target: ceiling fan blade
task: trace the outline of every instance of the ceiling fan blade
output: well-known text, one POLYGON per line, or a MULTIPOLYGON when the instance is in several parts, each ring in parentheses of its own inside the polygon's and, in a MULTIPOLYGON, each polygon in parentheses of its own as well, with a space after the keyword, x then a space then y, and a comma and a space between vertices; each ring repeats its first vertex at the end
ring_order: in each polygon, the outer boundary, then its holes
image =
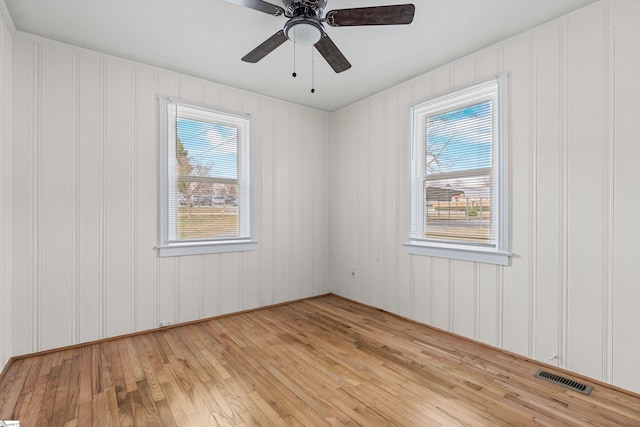
POLYGON ((286 41, 288 40, 284 32, 284 30, 280 30, 272 36, 258 46, 242 58, 242 61, 252 63, 256 63, 274 50, 286 41))
POLYGON ((226 0, 224 1, 252 9, 275 16, 279 16, 284 14, 284 9, 280 7, 264 1, 260 0, 226 0))
POLYGON ((339 73, 348 70, 352 66, 329 37, 328 35, 324 34, 320 40, 314 45, 318 51, 330 65, 336 73, 339 73))
POLYGON ((394 5, 370 7, 343 9, 329 11, 326 15, 325 19, 327 24, 334 27, 345 26, 380 25, 393 25, 410 24, 413 20, 416 7, 412 4, 403 4, 399 5, 394 5))

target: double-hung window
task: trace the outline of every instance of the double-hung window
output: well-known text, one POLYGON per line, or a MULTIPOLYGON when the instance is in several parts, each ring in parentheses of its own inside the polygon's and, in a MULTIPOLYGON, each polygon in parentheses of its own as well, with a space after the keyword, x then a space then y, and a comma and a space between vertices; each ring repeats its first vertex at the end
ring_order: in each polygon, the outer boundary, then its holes
POLYGON ((408 182, 409 205, 408 240, 405 245, 409 253, 506 265, 509 261, 508 242, 508 229, 506 115, 506 76, 502 75, 497 77, 415 105, 410 108, 411 138, 409 151, 410 175, 408 182))
POLYGON ((160 121, 160 237, 159 256, 171 256, 249 250, 254 250, 256 245, 255 232, 252 129, 254 120, 249 115, 225 112, 178 100, 163 97, 159 99, 160 121))

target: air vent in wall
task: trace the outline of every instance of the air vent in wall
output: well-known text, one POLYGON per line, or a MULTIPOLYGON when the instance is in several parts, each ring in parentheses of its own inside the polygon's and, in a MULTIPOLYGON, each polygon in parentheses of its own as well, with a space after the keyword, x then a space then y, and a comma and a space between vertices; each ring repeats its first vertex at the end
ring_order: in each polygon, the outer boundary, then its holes
POLYGON ((590 394, 593 388, 592 387, 575 381, 552 373, 543 370, 539 370, 533 375, 536 377, 541 378, 550 382, 561 385, 578 392, 588 395, 590 394))

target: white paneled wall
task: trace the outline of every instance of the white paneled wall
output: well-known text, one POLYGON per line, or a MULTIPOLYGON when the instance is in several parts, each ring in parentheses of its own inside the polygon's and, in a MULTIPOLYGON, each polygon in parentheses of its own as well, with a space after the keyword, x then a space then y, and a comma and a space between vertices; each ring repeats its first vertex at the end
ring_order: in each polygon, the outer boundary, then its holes
POLYGON ((609 54, 615 58, 613 76, 615 83, 611 89, 615 100, 611 110, 605 137, 614 144, 609 146, 609 163, 614 166, 609 171, 614 184, 613 207, 607 210, 609 226, 608 267, 607 274, 610 286, 606 289, 607 313, 606 336, 604 357, 609 378, 615 383, 629 389, 640 391, 640 370, 637 356, 640 352, 638 341, 638 326, 640 322, 640 312, 638 305, 640 290, 640 227, 638 219, 638 199, 640 195, 640 130, 638 126, 640 90, 640 60, 638 54, 638 41, 640 37, 640 1, 619 1, 613 15, 615 27, 615 42, 609 54))
POLYGON ((10 209, 11 189, 10 185, 11 157, 11 135, 10 131, 11 113, 11 54, 12 34, 2 13, 0 13, 0 372, 11 355, 10 348, 10 323, 11 319, 10 294, 10 245, 11 231, 10 222, 11 214, 10 209))
MULTIPOLYGON (((12 146, 2 148, 11 152, 12 275, 11 294, 11 355, 18 355, 158 327, 161 322, 183 322, 329 292, 328 273, 328 138, 330 134, 330 114, 264 97, 18 33, 13 35, 13 77, 12 146), (251 113, 256 119, 258 251, 171 258, 156 257, 158 221, 157 207, 158 185, 157 96, 161 94, 181 98, 228 110, 251 113)), ((3 62, 3 74, 12 66, 3 62)))
POLYGON ((640 36, 640 1, 616 0, 600 3, 365 100, 334 113, 331 146, 331 282, 335 293, 483 342, 640 392, 640 341, 638 337, 640 289, 640 229, 636 218, 640 208, 640 133, 637 123, 640 112, 640 56, 636 47, 640 36), (405 149, 408 139, 408 105, 500 72, 510 73, 509 128, 511 247, 513 254, 511 265, 504 267, 405 254, 403 247, 405 214, 405 149))

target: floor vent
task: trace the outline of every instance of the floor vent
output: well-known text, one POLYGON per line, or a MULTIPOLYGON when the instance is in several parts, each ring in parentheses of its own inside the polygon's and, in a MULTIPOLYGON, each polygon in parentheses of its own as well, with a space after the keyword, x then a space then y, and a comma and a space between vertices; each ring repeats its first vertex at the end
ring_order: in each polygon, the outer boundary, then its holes
POLYGON ((539 370, 533 375, 536 377, 541 378, 550 382, 561 385, 584 394, 589 395, 593 389, 592 387, 575 381, 552 373, 543 370, 539 370))

